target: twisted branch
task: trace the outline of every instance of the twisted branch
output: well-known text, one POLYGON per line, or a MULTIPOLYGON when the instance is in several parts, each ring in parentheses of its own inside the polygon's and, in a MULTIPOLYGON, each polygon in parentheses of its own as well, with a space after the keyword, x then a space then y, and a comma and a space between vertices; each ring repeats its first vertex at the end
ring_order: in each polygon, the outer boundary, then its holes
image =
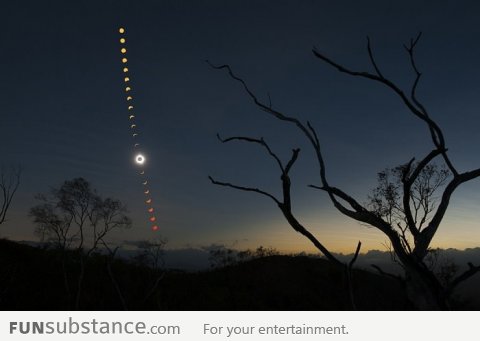
POLYGON ((281 201, 271 194, 263 190, 256 188, 236 185, 231 183, 218 181, 209 176, 210 181, 216 185, 222 186, 244 191, 257 193, 270 198, 277 204, 286 219, 293 229, 308 238, 323 255, 329 260, 338 265, 343 265, 315 236, 302 225, 294 215, 292 211, 291 196, 291 190, 290 192, 291 183, 289 175, 289 172, 298 158, 300 149, 293 149, 291 157, 285 168, 277 155, 273 152, 264 139, 258 139, 247 137, 236 136, 225 139, 218 138, 223 142, 227 142, 236 140, 255 143, 265 148, 270 156, 276 160, 282 173, 281 175, 283 200, 281 201))
POLYGON ((473 276, 477 273, 480 272, 480 266, 475 266, 470 262, 468 263, 469 269, 464 272, 455 278, 446 289, 448 295, 449 294, 459 285, 459 284, 473 276))
POLYGON ((0 196, 2 199, 0 207, 0 224, 5 223, 7 213, 11 205, 14 196, 20 184, 21 168, 19 167, 16 168, 12 167, 7 173, 2 166, 2 168, 0 171, 0 196))

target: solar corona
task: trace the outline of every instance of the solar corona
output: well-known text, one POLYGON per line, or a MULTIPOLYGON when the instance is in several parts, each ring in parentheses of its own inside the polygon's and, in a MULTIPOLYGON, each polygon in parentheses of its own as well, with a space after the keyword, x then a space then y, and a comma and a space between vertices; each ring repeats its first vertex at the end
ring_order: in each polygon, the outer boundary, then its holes
POLYGON ((136 163, 140 165, 143 165, 145 161, 145 157, 143 155, 139 154, 138 154, 135 159, 136 163))
POLYGON ((146 210, 148 214, 148 220, 151 227, 152 231, 158 231, 159 227, 155 223, 157 219, 154 214, 154 209, 152 205, 151 191, 148 187, 148 183, 144 167, 147 165, 147 158, 141 150, 141 143, 138 141, 139 137, 137 119, 137 114, 133 104, 134 99, 131 73, 130 69, 127 65, 128 61, 126 57, 128 51, 126 44, 127 40, 125 36, 126 32, 125 28, 121 27, 118 31, 121 36, 119 40, 121 46, 120 51, 122 65, 123 79, 124 83, 128 83, 128 86, 124 87, 126 95, 126 102, 127 116, 130 130, 133 140, 134 162, 138 168, 138 174, 141 178, 142 190, 145 196, 144 202, 146 206, 146 210))

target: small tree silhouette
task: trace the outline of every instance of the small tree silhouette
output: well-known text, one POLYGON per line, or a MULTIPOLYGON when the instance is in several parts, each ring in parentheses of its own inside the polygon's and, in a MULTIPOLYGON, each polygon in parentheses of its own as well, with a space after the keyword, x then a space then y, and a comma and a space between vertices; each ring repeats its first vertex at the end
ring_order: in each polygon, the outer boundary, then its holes
MULTIPOLYGON (((257 107, 271 116, 294 125, 307 139, 312 146, 319 168, 320 185, 309 185, 325 192, 336 209, 344 215, 359 222, 375 227, 386 235, 397 258, 405 270, 404 279, 408 297, 420 309, 449 309, 448 300, 454 288, 460 283, 480 271, 480 267, 469 263, 469 270, 450 280, 447 286, 425 263, 425 259, 429 252, 430 245, 444 217, 452 195, 459 186, 480 176, 480 168, 471 171, 459 172, 449 157, 443 132, 437 123, 433 120, 423 104, 418 100, 416 91, 422 75, 415 62, 414 52, 422 33, 404 46, 409 58, 415 77, 408 94, 392 81, 385 77, 376 63, 369 39, 367 36, 367 52, 374 72, 354 71, 332 60, 316 49, 312 51, 316 58, 339 71, 348 75, 367 79, 384 85, 399 97, 409 111, 427 126, 433 145, 432 150, 416 163, 414 158, 394 171, 397 180, 392 188, 386 178, 388 174, 384 173, 379 178, 379 186, 374 192, 369 205, 362 205, 353 196, 329 183, 320 142, 315 129, 308 121, 304 123, 298 119, 273 108, 271 101, 267 103, 261 101, 243 79, 234 74, 229 65, 214 65, 208 62, 215 69, 227 71, 232 79, 240 83, 247 94, 257 107), (438 190, 443 184, 438 206, 432 207, 432 189, 438 190), (440 158, 451 176, 447 182, 447 171, 435 169, 431 162, 440 158), (437 179, 426 189, 418 186, 433 179, 437 179), (420 193, 428 201, 416 200, 415 193, 420 193), (428 215, 432 217, 427 222, 428 215)), ((283 201, 260 189, 236 185, 226 182, 221 182, 209 177, 213 184, 256 193, 269 197, 277 204, 291 226, 298 232, 305 236, 334 264, 344 266, 332 253, 297 220, 291 210, 290 185, 289 172, 298 157, 300 149, 294 149, 291 158, 285 167, 264 140, 247 137, 218 138, 223 142, 238 141, 252 142, 262 146, 273 157, 280 167, 283 192, 283 201)), ((358 253, 358 246, 354 259, 358 253)))
POLYGON ((126 214, 126 206, 116 199, 101 197, 88 181, 82 178, 76 178, 65 182, 58 188, 52 188, 49 194, 40 194, 35 197, 40 203, 30 209, 30 214, 36 225, 35 233, 39 235, 42 241, 48 242, 61 251, 64 277, 67 295, 71 294, 65 266, 66 251, 72 249, 76 252, 80 265, 80 269, 77 279, 77 286, 75 302, 75 308, 79 308, 85 271, 85 260, 102 245, 110 254, 116 255, 109 246, 106 237, 113 230, 123 228, 130 228, 131 220, 126 214))
POLYGON ((134 263, 150 268, 149 275, 149 279, 146 284, 145 293, 143 300, 145 304, 157 290, 166 273, 165 268, 165 248, 168 241, 166 238, 157 238, 150 240, 144 240, 137 244, 139 251, 133 259, 134 263))
POLYGON ((7 213, 11 205, 14 196, 19 186, 20 182, 21 171, 20 167, 12 167, 8 169, 2 166, 0 170, 0 224, 5 223, 7 213))

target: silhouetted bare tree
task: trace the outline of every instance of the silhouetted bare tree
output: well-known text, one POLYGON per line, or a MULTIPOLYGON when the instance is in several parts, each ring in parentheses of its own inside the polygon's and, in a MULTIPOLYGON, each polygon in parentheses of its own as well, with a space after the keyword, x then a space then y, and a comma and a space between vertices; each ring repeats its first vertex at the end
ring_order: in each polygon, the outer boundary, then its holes
MULTIPOLYGON (((311 185, 311 187, 325 191, 336 209, 348 217, 365 224, 375 227, 386 235, 397 258, 405 270, 404 280, 409 298, 419 309, 448 309, 448 299, 453 290, 458 284, 480 271, 480 267, 469 263, 469 269, 445 285, 425 263, 431 242, 441 223, 448 207, 452 194, 462 184, 480 176, 480 169, 462 172, 455 167, 448 154, 443 132, 417 97, 416 91, 422 75, 415 62, 414 53, 421 34, 414 38, 405 47, 415 78, 407 94, 397 84, 385 77, 376 63, 369 39, 367 37, 367 52, 374 72, 358 71, 352 70, 332 60, 316 49, 312 51, 319 60, 347 75, 363 78, 382 84, 396 94, 412 114, 425 124, 428 129, 433 145, 432 150, 417 162, 413 159, 393 171, 397 180, 393 189, 386 178, 388 174, 384 172, 379 178, 379 186, 374 191, 369 205, 363 205, 347 192, 329 183, 320 142, 315 129, 308 121, 305 123, 274 108, 270 102, 261 101, 242 78, 235 75, 229 65, 213 65, 209 63, 213 68, 227 71, 232 79, 240 83, 247 94, 257 107, 276 118, 294 125, 307 139, 313 147, 319 168, 320 185, 311 185), (447 169, 438 169, 431 165, 435 159, 441 159, 447 169), (432 191, 441 189, 437 206, 430 205, 434 202, 432 191), (447 181, 449 173, 451 178, 447 181)), ((280 167, 283 192, 283 200, 279 200, 271 194, 257 188, 245 187, 210 179, 214 184, 257 193, 264 195, 275 201, 291 226, 304 235, 334 264, 342 265, 304 226, 300 224, 291 211, 290 186, 289 172, 297 158, 300 150, 295 148, 291 158, 285 167, 263 140, 244 137, 234 137, 220 140, 226 143, 233 140, 251 142, 261 145, 276 161, 280 167)))
POLYGON ((157 238, 155 239, 141 241, 137 246, 140 250, 138 254, 134 258, 134 262, 141 265, 146 266, 150 269, 150 280, 145 284, 147 285, 143 301, 145 304, 157 290, 161 281, 164 277, 166 273, 165 268, 165 262, 164 258, 165 252, 165 247, 167 243, 167 238, 157 238))
MULTIPOLYGON (((91 185, 88 181, 82 178, 76 178, 65 182, 58 188, 52 188, 49 194, 40 194, 35 197, 42 203, 31 208, 30 213, 36 225, 36 232, 40 237, 42 241, 48 241, 61 250, 64 257, 67 250, 72 249, 76 251, 80 262, 80 270, 77 280, 77 287, 75 303, 75 308, 79 308, 80 299, 85 270, 85 259, 88 257, 102 245, 110 252, 111 250, 106 239, 107 235, 113 230, 123 228, 130 228, 131 220, 126 214, 126 207, 119 200, 110 198, 102 198, 91 185)), ((70 291, 66 272, 64 268, 66 291, 70 291)))
POLYGON ((0 224, 5 223, 7 213, 11 205, 14 196, 19 186, 20 182, 21 171, 20 167, 12 167, 8 169, 2 167, 0 170, 0 224))
POLYGON ((91 185, 88 181, 82 178, 76 178, 65 182, 58 188, 52 188, 49 194, 39 194, 35 197, 40 203, 30 209, 30 214, 36 225, 36 232, 43 241, 51 242, 56 248, 82 250, 88 255, 98 249, 99 245, 106 244, 105 236, 114 229, 130 227, 131 221, 126 214, 126 207, 118 199, 107 198, 103 199, 91 185))
POLYGON ((140 251, 138 253, 134 258, 135 262, 147 266, 152 269, 156 270, 160 270, 164 268, 165 262, 164 258, 165 252, 165 247, 167 243, 167 238, 157 238, 150 240, 144 240, 138 243, 137 247, 140 251))

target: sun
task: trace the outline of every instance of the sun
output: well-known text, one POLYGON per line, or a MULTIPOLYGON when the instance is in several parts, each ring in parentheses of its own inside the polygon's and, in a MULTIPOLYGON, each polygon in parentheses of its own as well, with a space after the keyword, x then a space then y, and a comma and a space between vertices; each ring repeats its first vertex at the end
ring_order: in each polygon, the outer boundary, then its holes
POLYGON ((135 162, 139 165, 143 165, 146 159, 145 158, 142 154, 137 154, 135 157, 135 162))

